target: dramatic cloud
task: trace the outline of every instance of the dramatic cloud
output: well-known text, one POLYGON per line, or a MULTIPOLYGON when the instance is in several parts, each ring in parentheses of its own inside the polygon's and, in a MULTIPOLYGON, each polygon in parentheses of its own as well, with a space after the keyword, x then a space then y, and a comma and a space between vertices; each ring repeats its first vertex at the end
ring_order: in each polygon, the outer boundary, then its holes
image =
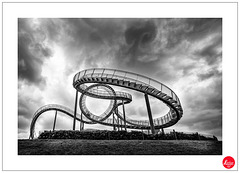
MULTIPOLYGON (((190 131, 215 135, 221 139, 222 133, 222 19, 214 18, 203 19, 199 18, 150 19, 146 18, 130 19, 71 19, 66 18, 62 19, 18 19, 18 73, 19 77, 18 90, 18 128, 19 138, 26 138, 29 133, 28 129, 34 112, 43 105, 52 103, 61 104, 73 109, 75 92, 72 86, 72 80, 75 73, 81 70, 94 67, 115 68, 142 74, 162 82, 174 90, 180 99, 184 110, 183 118, 172 128, 181 131, 190 131)), ((136 119, 148 119, 144 95, 130 90, 114 87, 117 90, 123 90, 132 94, 133 100, 126 108, 126 113, 129 118, 136 119)), ((38 121, 36 127, 38 131, 52 128, 54 112, 50 112, 43 115, 38 121)), ((150 97, 152 112, 154 117, 162 116, 168 111, 168 107, 159 101, 150 97)), ((57 128, 72 129, 72 119, 60 114, 57 121, 57 128)), ((90 105, 96 112, 101 111, 103 107, 99 101, 90 105)), ((101 125, 86 126, 86 128, 108 128, 101 125)))
POLYGON ((45 84, 45 80, 41 75, 41 67, 43 64, 44 59, 49 57, 52 56, 52 52, 50 48, 44 43, 46 36, 43 30, 39 27, 35 27, 33 23, 29 23, 30 21, 26 19, 19 19, 18 24, 19 24, 18 37, 18 68, 19 78, 24 80, 32 84, 40 85, 45 84))

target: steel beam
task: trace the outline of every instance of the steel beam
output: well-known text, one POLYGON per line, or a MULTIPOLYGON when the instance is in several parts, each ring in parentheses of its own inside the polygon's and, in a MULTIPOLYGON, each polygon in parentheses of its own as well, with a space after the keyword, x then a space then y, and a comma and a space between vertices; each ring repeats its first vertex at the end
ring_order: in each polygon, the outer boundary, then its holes
POLYGON ((164 130, 164 128, 162 128, 162 134, 165 135, 164 130))
MULTIPOLYGON (((79 129, 81 132, 81 123, 82 123, 80 120, 80 123, 79 125, 80 125, 79 129)), ((80 118, 81 121, 82 120, 82 111, 81 114, 80 118)))
POLYGON ((80 124, 80 131, 82 131, 84 126, 84 123, 82 121, 82 113, 81 111, 80 121, 81 119, 80 124))
POLYGON ((117 127, 119 132, 120 127, 118 126, 120 126, 119 121, 119 117, 117 115, 117 127))
POLYGON ((127 131, 126 127, 126 123, 125 110, 124 101, 122 99, 123 112, 124 119, 124 123, 125 131, 127 131))
POLYGON ((148 96, 146 93, 144 94, 147 108, 149 120, 151 128, 152 135, 153 134, 155 134, 155 128, 154 127, 152 115, 150 105, 148 96))
POLYGON ((120 128, 122 132, 122 120, 120 118, 120 123, 121 125, 120 128))
POLYGON ((177 136, 175 130, 173 128, 173 132, 175 139, 176 140, 177 140, 177 136))
POLYGON ((112 114, 113 118, 113 129, 115 132, 116 129, 114 121, 114 113, 112 114))
POLYGON ((78 90, 76 90, 75 104, 74 114, 73 125, 73 130, 75 130, 76 120, 77 109, 78 95, 78 90))
POLYGON ((56 121, 57 115, 57 111, 56 109, 55 115, 53 127, 53 132, 55 129, 56 121))
POLYGON ((82 121, 82 130, 84 130, 84 123, 82 121))

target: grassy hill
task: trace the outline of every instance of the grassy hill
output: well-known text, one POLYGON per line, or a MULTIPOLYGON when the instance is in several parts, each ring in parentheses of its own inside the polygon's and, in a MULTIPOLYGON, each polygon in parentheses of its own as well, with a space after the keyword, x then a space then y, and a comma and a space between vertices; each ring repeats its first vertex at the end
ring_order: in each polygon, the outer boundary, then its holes
POLYGON ((190 140, 94 140, 72 139, 35 139, 33 140, 18 140, 18 154, 21 155, 222 155, 222 141, 212 141, 190 140))

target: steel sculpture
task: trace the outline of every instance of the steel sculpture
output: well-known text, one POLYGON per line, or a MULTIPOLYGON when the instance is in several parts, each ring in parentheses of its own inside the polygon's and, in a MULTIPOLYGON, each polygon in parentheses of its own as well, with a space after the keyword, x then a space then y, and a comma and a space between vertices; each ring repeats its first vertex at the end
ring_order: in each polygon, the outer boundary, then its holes
POLYGON ((171 126, 177 123, 181 118, 183 114, 183 110, 178 96, 167 86, 157 81, 142 75, 115 69, 98 68, 94 68, 81 71, 76 74, 73 79, 73 86, 76 90, 75 105, 74 113, 71 109, 59 105, 53 104, 44 106, 38 109, 33 116, 33 118, 30 127, 30 138, 34 138, 34 130, 36 121, 41 114, 47 111, 54 110, 56 111, 54 121, 53 130, 55 130, 57 111, 60 111, 73 118, 73 131, 75 128, 76 120, 80 122, 80 131, 83 127, 84 123, 89 124, 95 124, 97 123, 114 127, 129 129, 151 129, 152 134, 154 134, 156 129, 163 129, 171 126), (145 98, 149 121, 145 120, 134 120, 127 117, 125 113, 125 104, 129 104, 132 100, 132 96, 128 93, 114 90, 111 86, 123 87, 143 93, 145 98), (86 97, 90 97, 110 100, 110 103, 106 111, 100 115, 93 114, 86 106, 86 97), (160 100, 169 107, 169 111, 166 115, 153 119, 152 116, 148 95, 160 100), (81 111, 81 115, 77 114, 78 91, 81 93, 79 105, 81 111), (123 112, 119 111, 121 105, 123 112), (113 114, 113 118, 109 117, 113 114))

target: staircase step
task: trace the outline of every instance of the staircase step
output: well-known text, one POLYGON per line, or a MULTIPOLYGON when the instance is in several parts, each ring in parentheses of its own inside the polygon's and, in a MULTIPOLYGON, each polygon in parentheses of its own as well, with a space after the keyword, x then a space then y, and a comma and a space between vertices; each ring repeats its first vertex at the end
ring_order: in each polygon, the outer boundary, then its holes
POLYGON ((161 94, 161 92, 155 89, 153 93, 154 95, 158 95, 160 92, 161 94))
POLYGON ((90 81, 92 80, 88 77, 84 79, 86 79, 86 81, 90 81))
POLYGON ((112 83, 113 79, 111 78, 107 78, 107 82, 112 83))
POLYGON ((102 81, 102 78, 98 77, 97 78, 96 77, 97 81, 102 81))
POLYGON ((177 102, 178 101, 174 100, 169 101, 174 104, 177 104, 177 102))
POLYGON ((147 92, 152 93, 154 89, 154 88, 149 87, 147 90, 147 92))
POLYGON ((81 79, 83 82, 88 80, 84 77, 84 78, 81 79))
POLYGON ((118 81, 119 85, 123 85, 124 81, 122 80, 120 80, 118 81))
POLYGON ((140 84, 136 84, 135 88, 140 89, 142 85, 140 84))
POLYGON ((112 83, 117 84, 118 84, 118 79, 114 79, 113 78, 112 83))
POLYGON ((97 81, 97 78, 95 77, 91 77, 92 82, 93 81, 97 81))
POLYGON ((105 77, 101 77, 101 81, 106 82, 107 82, 107 78, 105 77))
POLYGON ((168 96, 167 96, 163 99, 168 100, 172 99, 172 97, 168 96))
POLYGON ((148 87, 147 86, 143 86, 142 85, 141 90, 145 91, 148 87))
POLYGON ((130 82, 129 86, 134 88, 136 84, 135 82, 130 82))
POLYGON ((177 101, 172 99, 173 100, 169 100, 169 102, 173 104, 177 104, 177 101))
POLYGON ((164 93, 162 93, 157 96, 162 97, 166 96, 166 94, 164 93))
POLYGON ((129 81, 124 81, 123 85, 125 86, 129 86, 130 81, 129 83, 129 81))

